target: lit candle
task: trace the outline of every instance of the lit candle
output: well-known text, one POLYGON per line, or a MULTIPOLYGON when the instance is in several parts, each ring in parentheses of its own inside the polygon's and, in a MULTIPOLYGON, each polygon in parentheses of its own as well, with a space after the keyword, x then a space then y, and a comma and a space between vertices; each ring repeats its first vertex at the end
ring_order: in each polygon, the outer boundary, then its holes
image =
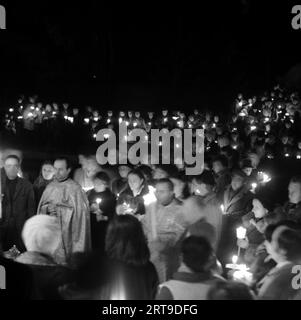
POLYGON ((241 226, 236 229, 236 233, 237 239, 241 240, 245 239, 246 235, 246 230, 247 232, 246 228, 245 228, 241 226))
POLYGON ((257 183, 253 182, 252 184, 251 182, 251 189, 252 187, 251 192, 254 193, 255 193, 255 191, 257 187, 257 183))
POLYGON ((99 205, 102 201, 102 199, 101 198, 97 198, 95 202, 99 205))
POLYGON ((222 203, 220 207, 220 208, 223 214, 226 214, 225 209, 225 207, 222 203))
POLYGON ((152 239, 155 240, 157 239, 157 232, 156 223, 157 225, 155 208, 154 204, 157 200, 156 196, 155 195, 155 188, 151 186, 149 186, 149 193, 144 196, 143 197, 145 206, 150 206, 150 215, 151 231, 152 239))
POLYGON ((86 124, 89 124, 89 120, 90 122, 89 118, 85 118, 84 121, 86 124))

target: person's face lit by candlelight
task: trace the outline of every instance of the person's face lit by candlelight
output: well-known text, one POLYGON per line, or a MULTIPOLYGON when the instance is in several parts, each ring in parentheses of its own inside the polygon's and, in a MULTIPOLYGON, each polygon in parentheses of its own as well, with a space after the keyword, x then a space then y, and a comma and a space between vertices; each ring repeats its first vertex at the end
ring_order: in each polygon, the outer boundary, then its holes
POLYGON ((196 179, 193 179, 192 182, 192 193, 195 195, 206 196, 210 191, 207 185, 203 183, 197 183, 196 179))
POLYGON ((297 182, 292 182, 292 180, 289 184, 288 189, 288 194, 290 203, 297 204, 300 202, 301 202, 301 184, 297 182))
POLYGON ((141 188, 144 182, 145 181, 138 176, 138 175, 131 173, 128 176, 128 182, 129 186, 133 193, 138 193, 141 188))
POLYGON ((140 112, 138 111, 135 112, 135 117, 138 118, 140 118, 140 112))
POLYGON ((52 180, 55 174, 55 170, 53 166, 54 165, 48 164, 44 164, 42 167, 41 174, 42 172, 42 177, 46 180, 52 180))
POLYGON ((107 189, 107 185, 106 182, 97 178, 96 177, 93 181, 94 188, 96 192, 103 192, 107 189))
POLYGON ((241 170, 248 176, 250 176, 253 170, 253 168, 251 167, 245 167, 241 170))
POLYGON ((131 118, 133 117, 133 115, 132 111, 128 111, 128 117, 131 118))
POLYGON ((67 164, 66 160, 62 159, 63 160, 59 159, 54 162, 55 175, 55 179, 60 182, 61 182, 67 179, 71 171, 71 168, 68 168, 68 164, 67 164))
POLYGON ((166 117, 168 113, 168 111, 167 110, 163 110, 162 113, 163 116, 166 117))
POLYGON ((253 199, 252 204, 253 206, 252 211, 257 219, 263 218, 268 212, 268 211, 258 199, 253 199))
POLYGON ((174 197, 174 192, 172 182, 171 185, 168 183, 163 182, 161 183, 157 183, 156 186, 155 196, 156 196, 158 203, 164 206, 165 206, 171 203, 174 197))
POLYGON ((282 142, 285 146, 288 142, 288 136, 283 136, 281 139, 282 142))

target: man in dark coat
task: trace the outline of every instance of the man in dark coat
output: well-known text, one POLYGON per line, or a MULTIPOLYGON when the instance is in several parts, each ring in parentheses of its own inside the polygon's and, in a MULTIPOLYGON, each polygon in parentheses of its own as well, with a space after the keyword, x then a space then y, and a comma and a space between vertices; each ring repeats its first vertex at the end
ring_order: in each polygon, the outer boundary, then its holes
POLYGON ((2 243, 2 247, 3 251, 7 251, 15 244, 19 251, 24 251, 25 249, 21 236, 22 229, 24 224, 27 219, 34 215, 35 211, 35 203, 33 187, 30 182, 17 176, 20 168, 20 159, 14 155, 9 155, 4 162, 4 171, 1 173, 2 177, 2 218, 0 221, 0 240, 2 243))

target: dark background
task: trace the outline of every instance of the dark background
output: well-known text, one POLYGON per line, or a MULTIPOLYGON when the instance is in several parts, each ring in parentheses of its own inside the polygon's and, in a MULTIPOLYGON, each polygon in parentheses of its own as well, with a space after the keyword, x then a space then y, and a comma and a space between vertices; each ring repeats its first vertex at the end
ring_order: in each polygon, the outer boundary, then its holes
POLYGON ((0 1, 6 8, 7 16, 7 30, 0 30, 0 104, 3 109, 21 93, 28 94, 37 93, 43 101, 69 101, 74 105, 92 105, 98 107, 129 108, 150 110, 167 106, 171 108, 180 107, 187 110, 195 106, 220 110, 226 110, 237 93, 241 91, 247 94, 255 94, 268 89, 279 80, 299 88, 301 73, 294 71, 287 77, 287 72, 294 66, 301 62, 301 30, 295 31, 291 26, 293 2, 285 1, 278 2, 253 0, 211 1, 199 1, 197 5, 190 5, 184 2, 174 2, 164 6, 160 3, 142 1, 140 5, 124 2, 110 7, 103 5, 101 1, 64 2, 46 1, 9 1, 0 1))

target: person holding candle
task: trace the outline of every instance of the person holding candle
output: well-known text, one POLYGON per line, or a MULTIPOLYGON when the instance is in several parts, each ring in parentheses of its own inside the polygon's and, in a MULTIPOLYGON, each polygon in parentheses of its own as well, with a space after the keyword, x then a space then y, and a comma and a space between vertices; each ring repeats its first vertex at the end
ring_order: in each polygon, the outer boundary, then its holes
POLYGON ((224 198, 223 203, 224 207, 223 226, 221 237, 222 241, 220 249, 220 253, 221 253, 219 257, 223 263, 229 260, 229 254, 235 250, 236 250, 236 229, 242 222, 241 218, 245 214, 250 211, 252 204, 253 195, 246 187, 247 177, 243 171, 237 169, 233 170, 231 184, 227 188, 224 193, 224 198))
POLYGON ((115 213, 116 200, 115 195, 110 191, 109 186, 110 181, 107 174, 103 172, 98 172, 95 176, 93 180, 94 188, 87 193, 88 200, 90 205, 91 231, 91 237, 92 249, 97 249, 103 252, 105 243, 105 238, 108 222, 114 217, 115 213))
POLYGON ((119 165, 118 168, 119 177, 112 182, 112 190, 113 192, 116 196, 119 195, 127 188, 128 184, 127 185, 128 179, 127 181, 128 174, 132 169, 131 165, 127 164, 123 165, 119 165))
POLYGON ((145 208, 144 203, 143 196, 147 194, 149 190, 144 176, 139 169, 135 169, 130 171, 127 178, 128 182, 128 186, 118 197, 116 210, 117 214, 133 214, 137 216, 145 215, 145 208))
POLYGON ((267 225, 267 219, 264 219, 272 212, 273 204, 269 201, 270 197, 269 195, 262 194, 263 190, 261 193, 255 195, 255 197, 252 201, 252 211, 248 213, 242 217, 243 225, 247 230, 245 239, 238 239, 237 244, 239 246, 243 249, 245 249, 244 260, 249 266, 255 261, 257 249, 261 244, 264 240, 264 231, 267 225))

